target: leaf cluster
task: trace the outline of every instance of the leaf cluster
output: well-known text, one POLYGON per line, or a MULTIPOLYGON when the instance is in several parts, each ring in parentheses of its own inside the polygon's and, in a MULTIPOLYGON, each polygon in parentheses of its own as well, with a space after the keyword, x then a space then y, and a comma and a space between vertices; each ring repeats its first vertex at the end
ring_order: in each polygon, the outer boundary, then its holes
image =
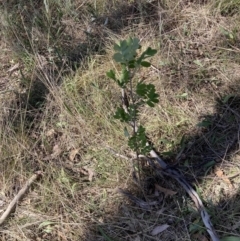
POLYGON ((114 47, 114 49, 116 52, 113 57, 113 59, 117 62, 122 64, 127 65, 133 61, 134 61, 136 56, 137 56, 137 50, 141 48, 139 39, 135 38, 129 38, 128 40, 124 40, 119 42, 119 44, 115 44, 114 47))
POLYGON ((138 153, 146 154, 150 152, 152 148, 151 146, 147 145, 148 140, 147 139, 144 127, 140 125, 137 131, 129 138, 128 142, 128 146, 133 150, 138 153))
POLYGON ((144 67, 149 67, 152 65, 148 62, 144 60, 155 55, 157 51, 158 50, 153 49, 149 47, 141 54, 139 58, 135 58, 137 57, 137 49, 141 49, 140 40, 137 38, 129 38, 128 40, 124 40, 119 42, 119 44, 115 44, 114 46, 114 50, 117 51, 113 56, 113 59, 117 62, 129 67, 130 68, 135 68, 139 66, 140 65, 144 67))
POLYGON ((120 77, 118 79, 114 70, 109 70, 111 71, 107 72, 107 76, 115 81, 121 88, 125 88, 126 86, 129 82, 131 78, 130 73, 130 69, 136 68, 134 69, 136 69, 140 67, 141 66, 146 67, 150 67, 151 65, 146 59, 155 55, 157 51, 157 50, 153 49, 149 47, 141 54, 139 58, 137 58, 137 53, 138 49, 141 49, 140 40, 137 38, 129 38, 128 40, 124 40, 119 42, 119 43, 114 45, 114 49, 116 52, 113 56, 113 58, 116 62, 121 64, 122 68, 120 77))
MULTIPOLYGON (((116 62, 121 64, 121 73, 117 77, 115 70, 110 70, 106 75, 117 83, 119 87, 124 89, 130 86, 131 98, 131 103, 127 108, 127 112, 123 107, 118 107, 115 113, 114 117, 122 122, 130 123, 129 122, 136 124, 139 113, 139 107, 144 104, 146 104, 151 107, 158 103, 158 99, 159 95, 156 92, 154 84, 146 84, 142 81, 137 84, 135 89, 132 80, 135 74, 140 67, 150 67, 151 65, 146 59, 155 55, 157 51, 149 47, 138 56, 138 50, 141 49, 140 40, 137 38, 129 38, 128 40, 124 40, 114 45, 114 49, 116 52, 113 56, 113 58, 116 62), (134 96, 133 89, 139 98, 137 102, 133 97, 134 96)), ((125 127, 125 135, 129 137, 128 142, 129 147, 138 153, 146 154, 152 149, 148 144, 145 132, 145 128, 140 125, 137 131, 133 131, 133 134, 130 136, 125 127)))
POLYGON ((132 104, 127 108, 128 112, 126 112, 122 107, 118 107, 115 113, 114 118, 118 119, 122 122, 130 122, 136 120, 138 116, 139 112, 138 107, 137 109, 137 105, 135 105, 132 104))
POLYGON ((120 78, 118 78, 117 79, 116 74, 114 70, 109 70, 111 71, 107 72, 107 76, 115 81, 121 88, 125 88, 128 83, 129 83, 130 79, 130 71, 127 70, 126 66, 122 66, 122 68, 120 78))
POLYGON ((154 107, 155 103, 158 103, 159 101, 158 97, 160 96, 157 94, 156 93, 155 86, 152 84, 146 84, 142 82, 137 83, 136 92, 145 102, 147 104, 151 107, 154 107))

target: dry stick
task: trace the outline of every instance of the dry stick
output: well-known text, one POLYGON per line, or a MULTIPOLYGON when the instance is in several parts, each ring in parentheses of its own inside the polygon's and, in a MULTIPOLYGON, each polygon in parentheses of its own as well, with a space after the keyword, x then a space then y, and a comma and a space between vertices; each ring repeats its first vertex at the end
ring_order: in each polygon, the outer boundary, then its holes
POLYGON ((212 240, 213 241, 220 241, 220 240, 211 222, 210 217, 205 208, 200 198, 197 193, 193 188, 187 181, 183 175, 182 177, 182 174, 178 172, 178 170, 172 167, 168 167, 166 163, 160 158, 154 150, 151 150, 150 155, 155 158, 165 174, 172 177, 173 178, 181 184, 181 185, 193 200, 197 208, 201 215, 202 219, 203 222, 212 240))
MULTIPOLYGON (((182 186, 192 199, 201 215, 202 219, 203 222, 212 240, 213 241, 220 241, 220 240, 211 222, 210 217, 205 208, 200 198, 197 193, 193 188, 187 181, 183 175, 176 169, 172 167, 169 167, 158 155, 154 150, 150 150, 150 156, 154 158, 158 163, 165 174, 175 179, 182 186)), ((126 100, 126 95, 125 90, 122 90, 122 94, 123 106, 125 105, 124 111, 125 109, 126 113, 128 108, 128 103, 124 103, 125 98, 126 100)), ((137 131, 137 126, 133 126, 130 122, 130 124, 134 129, 135 127, 135 134, 137 131)), ((149 143, 146 144, 149 146, 149 143)))
POLYGON ((205 208, 200 198, 197 193, 190 184, 186 181, 185 177, 180 174, 177 169, 172 168, 168 168, 164 170, 164 172, 165 174, 170 176, 179 182, 185 190, 187 192, 194 202, 197 208, 201 215, 202 219, 203 222, 210 236, 213 241, 220 241, 220 240, 211 222, 210 217, 205 208))
POLYGON ((4 212, 0 218, 0 225, 4 224, 3 223, 8 217, 13 210, 17 203, 23 196, 27 191, 33 182, 39 178, 42 175, 40 171, 37 171, 26 183, 23 187, 14 198, 10 203, 8 207, 5 212, 4 212))

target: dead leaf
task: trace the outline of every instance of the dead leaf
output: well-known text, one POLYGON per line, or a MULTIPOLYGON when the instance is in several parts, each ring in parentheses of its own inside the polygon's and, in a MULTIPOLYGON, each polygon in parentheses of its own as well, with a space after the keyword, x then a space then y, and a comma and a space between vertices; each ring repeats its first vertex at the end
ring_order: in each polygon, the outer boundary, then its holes
POLYGON ((215 173, 218 177, 222 177, 224 175, 222 170, 221 169, 216 167, 214 171, 215 173))
POLYGON ((47 137, 50 137, 54 135, 55 131, 54 129, 51 129, 47 131, 46 134, 47 137))
POLYGON ((80 149, 78 148, 79 149, 74 149, 70 151, 69 158, 72 162, 73 161, 75 157, 78 153, 80 149))
POLYGON ((94 176, 96 176, 96 174, 92 168, 84 167, 85 170, 87 170, 89 178, 88 176, 88 179, 91 183, 92 181, 94 176))
POLYGON ((165 188, 162 187, 157 184, 155 184, 155 188, 160 191, 164 193, 165 195, 165 197, 170 196, 172 196, 176 194, 178 192, 173 191, 169 189, 165 188))
POLYGON ((60 155, 62 151, 57 143, 53 148, 53 151, 51 155, 51 158, 55 158, 59 156, 60 155))
POLYGON ((224 174, 224 173, 220 168, 216 167, 214 171, 214 172, 218 177, 222 178, 224 182, 228 184, 230 187, 231 188, 233 188, 233 186, 231 182, 227 176, 225 175, 224 174))
POLYGON ((91 183, 94 176, 95 176, 95 172, 91 169, 88 169, 89 176, 89 180, 91 183))
POLYGON ((162 224, 164 225, 157 226, 152 230, 151 235, 154 236, 160 233, 161 233, 166 230, 169 226, 168 224, 162 224))

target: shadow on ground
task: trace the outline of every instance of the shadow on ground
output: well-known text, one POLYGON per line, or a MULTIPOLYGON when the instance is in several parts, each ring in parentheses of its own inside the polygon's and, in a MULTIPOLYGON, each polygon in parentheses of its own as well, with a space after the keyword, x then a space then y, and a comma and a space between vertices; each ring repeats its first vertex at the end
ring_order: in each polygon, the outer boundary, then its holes
MULTIPOLYGON (((238 95, 236 85, 240 87, 238 82, 233 89, 230 85, 228 92, 220 99, 216 99, 216 102, 214 114, 199 117, 199 125, 194 132, 194 135, 185 136, 184 143, 179 147, 173 148, 171 156, 162 158, 169 164, 179 169, 192 185, 194 186, 201 197, 211 217, 212 222, 220 237, 234 235, 239 237, 240 229, 239 219, 240 217, 239 189, 240 179, 240 154, 239 145, 240 123, 240 96, 238 95), (207 190, 200 188, 204 185, 207 190)), ((190 199, 175 180, 168 177, 157 175, 154 170, 145 169, 145 177, 140 189, 136 184, 131 192, 136 198, 135 200, 129 199, 131 204, 124 202, 118 206, 119 212, 113 217, 104 218, 103 222, 99 223, 96 228, 101 238, 96 237, 89 240, 146 240, 150 241, 157 240, 205 240, 207 236, 200 217, 190 199), (157 190, 156 185, 178 192, 176 194, 167 196, 156 195, 157 190), (169 228, 161 234, 154 236, 151 233, 155 227, 164 224, 169 225, 169 228), (141 201, 150 203, 157 202, 158 204, 151 206, 150 210, 140 209, 141 201), (146 194, 141 193, 141 188, 144 189, 146 194), (188 237, 188 233, 191 233, 191 237, 188 237)))
MULTIPOLYGON (((73 24, 64 19, 66 13, 58 11, 57 5, 50 6, 55 10, 52 17, 51 29, 48 28, 50 17, 43 15, 43 1, 35 1, 28 4, 24 1, 8 1, 4 6, 9 14, 10 20, 14 23, 24 23, 19 30, 17 25, 13 25, 10 35, 14 37, 18 32, 19 45, 12 47, 21 54, 23 45, 29 56, 37 56, 45 63, 45 70, 41 69, 42 65, 35 67, 36 72, 32 75, 27 72, 23 74, 28 90, 27 94, 19 94, 19 103, 12 109, 17 110, 23 106, 27 113, 28 125, 31 126, 33 121, 40 122, 37 115, 44 106, 44 102, 48 92, 48 85, 52 81, 57 81, 53 84, 59 84, 62 80, 57 77, 60 71, 64 75, 75 71, 90 55, 94 56, 95 53, 104 53, 104 48, 109 37, 108 30, 113 34, 119 34, 127 26, 131 28, 143 18, 146 23, 152 19, 158 18, 158 14, 151 9, 151 4, 140 11, 136 5, 124 5, 106 16, 97 15, 90 6, 89 12, 89 19, 95 14, 93 22, 87 20, 88 24, 84 26, 78 22, 73 24), (49 70, 53 74, 49 81, 41 77, 41 73, 48 73, 49 70), (108 16, 109 25, 103 25, 108 16), (17 11, 20 15, 14 15, 17 11)), ((127 240, 131 241, 148 240, 185 240, 190 227, 194 224, 198 227, 197 232, 204 230, 198 215, 191 203, 177 183, 169 178, 158 177, 152 170, 147 170, 146 178, 149 191, 145 196, 141 192, 135 191, 139 200, 156 202, 148 211, 140 209, 136 204, 127 204, 123 201, 111 208, 115 210, 115 216, 94 217, 94 224, 89 224, 89 233, 85 234, 86 240, 127 240), (155 184, 178 192, 178 194, 166 197, 159 192, 157 197, 154 188, 155 184), (150 232, 159 224, 168 224, 169 228, 165 232, 153 237, 150 232), (93 238, 92 231, 96 234, 93 238)), ((238 158, 239 146, 240 98, 234 85, 233 92, 229 86, 228 92, 216 99, 215 114, 200 117, 200 125, 193 136, 186 136, 181 147, 172 149, 172 155, 166 159, 170 165, 174 165, 194 184, 203 182, 207 178, 215 178, 216 174, 214 170, 215 166, 227 171, 233 167, 235 171, 240 169, 238 158)), ((213 224, 219 232, 230 233, 238 235, 240 228, 236 225, 239 219, 240 204, 238 204, 239 194, 237 186, 240 182, 237 176, 229 179, 233 187, 232 191, 229 183, 222 187, 221 184, 225 182, 220 178, 209 187, 213 193, 203 200, 212 216, 213 224), (226 228, 225 223, 231 223, 233 228, 229 231, 230 224, 226 228)), ((174 18, 172 21, 166 22, 165 30, 170 32, 174 25, 174 18)), ((73 12, 77 20, 83 13, 80 9, 73 12)), ((206 75, 197 76, 197 80, 205 81, 206 75)), ((30 64, 36 64, 35 60, 30 58, 30 64)), ((10 114, 19 120, 15 112, 10 114)))

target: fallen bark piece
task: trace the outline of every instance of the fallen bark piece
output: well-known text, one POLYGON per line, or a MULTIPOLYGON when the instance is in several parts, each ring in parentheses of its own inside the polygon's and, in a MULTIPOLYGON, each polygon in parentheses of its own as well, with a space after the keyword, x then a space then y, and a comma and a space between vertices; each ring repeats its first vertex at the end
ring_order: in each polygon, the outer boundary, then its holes
POLYGON ((232 189, 233 187, 233 185, 231 181, 230 180, 219 167, 216 167, 214 171, 216 175, 220 178, 222 178, 225 183, 229 185, 228 186, 232 189))
POLYGON ((38 178, 42 176, 42 172, 41 171, 37 171, 26 183, 23 187, 14 198, 10 203, 8 207, 5 212, 4 212, 0 218, 0 225, 2 225, 5 220, 6 220, 13 210, 16 205, 18 201, 20 201, 24 194, 26 194, 26 193, 33 182, 37 180, 38 178))

